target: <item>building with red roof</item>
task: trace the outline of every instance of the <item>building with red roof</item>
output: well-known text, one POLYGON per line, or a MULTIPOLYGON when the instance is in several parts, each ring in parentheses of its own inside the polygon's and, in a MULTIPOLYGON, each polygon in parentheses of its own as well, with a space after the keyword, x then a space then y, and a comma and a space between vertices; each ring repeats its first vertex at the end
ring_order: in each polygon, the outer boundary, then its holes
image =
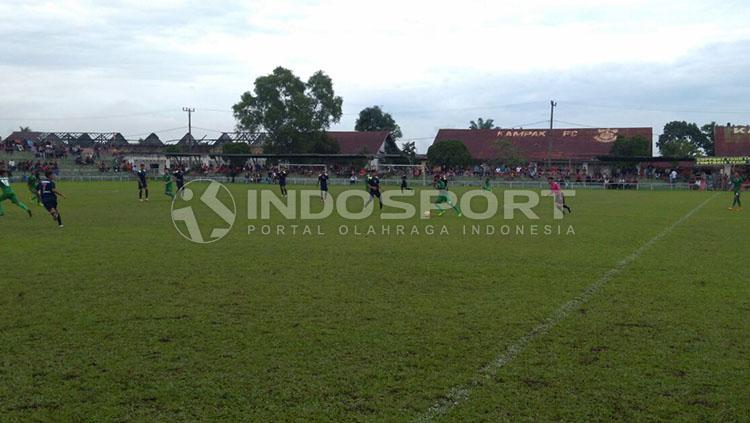
POLYGON ((750 156, 750 126, 734 126, 728 125, 726 126, 716 126, 714 129, 715 151, 715 156, 720 157, 750 156))
POLYGON ((477 130, 467 129, 442 129, 438 131, 433 144, 449 140, 455 140, 463 142, 474 159, 478 161, 491 161, 497 159, 497 153, 496 142, 500 140, 510 140, 524 158, 532 162, 542 162, 548 159, 552 162, 584 162, 595 161, 598 156, 605 156, 610 153, 613 142, 620 136, 630 137, 639 136, 648 140, 651 146, 653 128, 594 128, 530 129, 506 129, 498 128, 477 130))
POLYGON ((326 133, 329 138, 337 142, 340 149, 339 154, 381 154, 385 153, 386 143, 393 140, 391 132, 387 131, 332 131, 326 133))

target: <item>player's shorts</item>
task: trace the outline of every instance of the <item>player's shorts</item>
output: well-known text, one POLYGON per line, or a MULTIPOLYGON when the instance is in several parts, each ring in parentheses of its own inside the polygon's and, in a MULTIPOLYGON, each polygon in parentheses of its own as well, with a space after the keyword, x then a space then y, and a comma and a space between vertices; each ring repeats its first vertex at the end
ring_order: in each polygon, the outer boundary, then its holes
POLYGON ((554 199, 556 204, 564 204, 565 202, 564 197, 562 193, 554 193, 554 199))
POLYGON ((449 202, 449 200, 447 196, 443 195, 439 195, 436 200, 435 204, 445 203, 449 202))
POLYGON ((326 191, 326 192, 328 191, 328 187, 326 186, 321 186, 320 189, 322 191, 326 191))
POLYGON ((47 211, 51 211, 51 209, 55 209, 58 207, 57 200, 54 198, 50 199, 42 199, 42 203, 45 208, 47 211))
POLYGON ((381 192, 378 190, 374 189, 370 189, 370 196, 372 197, 376 197, 380 198, 381 196, 381 192))
POLYGON ((279 181, 279 186, 283 186, 282 187, 287 185, 286 181, 279 181))
POLYGON ((138 189, 147 189, 148 187, 147 183, 140 181, 138 181, 138 189))

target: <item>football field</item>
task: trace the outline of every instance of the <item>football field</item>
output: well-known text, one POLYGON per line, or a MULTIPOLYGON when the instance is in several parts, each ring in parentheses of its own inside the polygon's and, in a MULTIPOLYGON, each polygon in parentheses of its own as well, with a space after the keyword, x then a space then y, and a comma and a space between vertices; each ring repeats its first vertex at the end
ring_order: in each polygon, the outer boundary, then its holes
MULTIPOLYGON (((135 182, 61 183, 57 187, 69 198, 59 200, 65 228, 58 228, 42 207, 33 206, 33 219, 6 201, 0 224, 0 420, 89 421, 288 421, 709 420, 750 420, 750 336, 750 210, 730 212, 731 193, 579 190, 568 202, 574 212, 561 220, 551 218, 551 198, 542 196, 538 221, 522 216, 476 221, 453 214, 384 223, 377 214, 352 222, 337 215, 311 222, 283 220, 276 212, 269 221, 248 220, 247 188, 274 188, 267 185, 227 185, 236 200, 237 220, 225 238, 210 244, 191 243, 176 231, 161 184, 154 182, 149 203, 138 203, 135 182)), ((16 193, 31 206, 24 184, 15 183, 16 193)), ((347 187, 332 186, 334 198, 347 187)))

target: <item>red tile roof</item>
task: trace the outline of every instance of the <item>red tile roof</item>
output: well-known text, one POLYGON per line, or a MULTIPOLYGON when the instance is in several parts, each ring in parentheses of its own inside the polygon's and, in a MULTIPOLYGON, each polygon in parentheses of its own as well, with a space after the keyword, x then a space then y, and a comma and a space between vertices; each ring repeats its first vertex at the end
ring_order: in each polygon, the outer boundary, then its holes
POLYGON ((327 133, 328 137, 337 142, 340 148, 339 154, 359 154, 366 153, 373 154, 379 152, 386 140, 390 135, 390 131, 371 131, 367 132, 353 131, 333 131, 327 133))
POLYGON ((717 126, 714 128, 715 144, 715 156, 723 157, 724 156, 750 156, 750 126, 717 126))
POLYGON ((618 135, 629 137, 639 135, 650 141, 652 140, 652 128, 600 128, 590 129, 571 128, 550 130, 538 129, 491 129, 481 130, 459 129, 440 129, 433 143, 449 140, 463 141, 473 158, 477 160, 490 160, 496 158, 495 141, 502 139, 509 139, 520 151, 526 158, 533 161, 546 160, 549 148, 549 156, 551 160, 590 160, 596 157, 609 154, 612 144, 618 135))
POLYGON ((26 142, 27 140, 38 141, 43 133, 35 131, 13 131, 6 139, 6 141, 21 142, 26 142))

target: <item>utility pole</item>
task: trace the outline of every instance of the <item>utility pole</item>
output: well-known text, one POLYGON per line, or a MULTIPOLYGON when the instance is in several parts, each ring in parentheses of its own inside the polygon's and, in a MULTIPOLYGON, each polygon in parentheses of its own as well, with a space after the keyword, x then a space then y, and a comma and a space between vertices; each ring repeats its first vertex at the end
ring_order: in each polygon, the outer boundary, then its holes
POLYGON ((547 163, 547 170, 549 171, 551 168, 551 158, 550 158, 552 146, 552 136, 554 117, 554 110, 557 104, 553 99, 550 102, 551 107, 550 114, 550 132, 548 136, 548 140, 547 163))
POLYGON ((182 108, 183 111, 188 113, 188 131, 189 137, 188 152, 192 152, 193 145, 192 138, 193 140, 192 134, 191 127, 192 129, 191 120, 191 116, 194 111, 195 113, 195 108, 185 107, 182 108))

